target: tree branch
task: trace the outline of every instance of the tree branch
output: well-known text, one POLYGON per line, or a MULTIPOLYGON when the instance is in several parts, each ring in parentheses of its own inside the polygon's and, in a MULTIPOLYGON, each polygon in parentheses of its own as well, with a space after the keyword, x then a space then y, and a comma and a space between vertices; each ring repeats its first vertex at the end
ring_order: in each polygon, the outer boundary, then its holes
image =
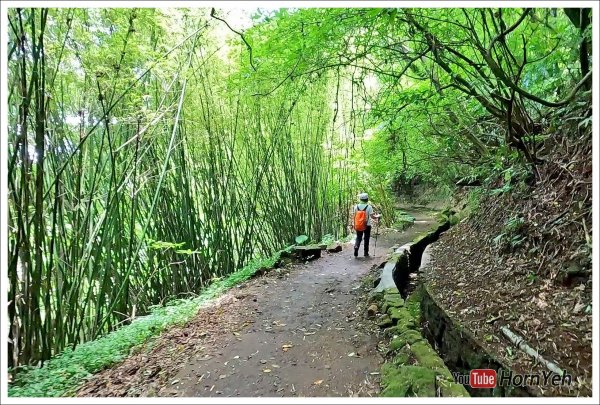
POLYGON ((506 75, 503 70, 494 59, 491 54, 495 44, 499 40, 503 38, 518 27, 529 13, 532 9, 527 9, 515 23, 495 37, 491 42, 487 50, 483 56, 495 76, 505 85, 527 99, 531 100, 548 107, 560 107, 567 104, 574 98, 578 91, 592 76, 591 71, 586 74, 580 82, 576 85, 568 96, 562 100, 555 102, 548 101, 528 92, 521 88, 506 75))
POLYGON ((252 53, 253 51, 251 46, 247 41, 242 33, 234 29, 228 24, 226 20, 223 19, 216 16, 215 12, 215 8, 213 8, 212 7, 210 16, 218 20, 223 22, 229 29, 240 37, 247 47, 247 48, 249 52, 249 61, 252 68, 255 72, 257 70, 253 63, 253 58, 252 53))
POLYGON ((299 57, 295 65, 292 69, 286 76, 283 80, 279 82, 276 86, 269 91, 265 93, 256 93, 252 95, 254 96, 266 96, 271 94, 284 84, 294 73, 296 70, 299 64, 303 57, 299 57))
POLYGON ((511 26, 504 31, 499 33, 495 38, 493 38, 489 46, 487 51, 488 55, 491 55, 491 52, 496 42, 500 40, 505 38, 506 36, 517 28, 529 14, 531 10, 531 8, 527 8, 517 21, 511 26))

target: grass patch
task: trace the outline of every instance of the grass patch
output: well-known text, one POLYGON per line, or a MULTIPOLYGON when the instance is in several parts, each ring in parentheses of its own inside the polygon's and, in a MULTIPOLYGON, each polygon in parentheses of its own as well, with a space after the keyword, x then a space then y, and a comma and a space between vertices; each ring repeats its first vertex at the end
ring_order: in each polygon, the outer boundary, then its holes
POLYGON ((134 348, 144 343, 150 338, 159 334, 168 327, 184 324, 196 315, 200 307, 232 287, 248 279, 260 268, 271 268, 279 259, 282 252, 278 252, 271 257, 255 259, 246 266, 223 279, 215 281, 198 296, 191 299, 179 299, 171 301, 165 306, 155 306, 150 308, 150 314, 137 318, 131 323, 98 339, 78 345, 75 350, 67 349, 46 362, 42 368, 27 367, 17 373, 14 383, 9 386, 8 393, 9 397, 54 397, 73 396, 86 378, 126 358, 134 348))
POLYGON ((330 245, 336 241, 334 236, 330 234, 327 234, 323 236, 321 241, 318 244, 330 245))

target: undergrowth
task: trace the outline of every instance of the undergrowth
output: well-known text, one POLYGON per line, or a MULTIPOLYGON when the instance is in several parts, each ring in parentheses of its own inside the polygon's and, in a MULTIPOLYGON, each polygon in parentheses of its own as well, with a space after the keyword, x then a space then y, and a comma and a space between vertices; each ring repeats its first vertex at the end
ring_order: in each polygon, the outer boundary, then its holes
POLYGON ((81 344, 74 349, 67 349, 60 354, 49 360, 40 368, 29 367, 20 370, 16 375, 14 384, 10 385, 8 391, 9 397, 52 397, 73 396, 86 378, 126 358, 132 349, 144 343, 150 338, 159 334, 168 327, 184 324, 195 316, 200 307, 232 287, 248 279, 260 268, 271 268, 280 259, 281 251, 270 257, 255 259, 246 266, 223 279, 215 281, 195 298, 172 300, 164 306, 152 306, 148 315, 137 318, 129 324, 101 338, 81 344))
POLYGON ((403 211, 397 211, 395 214, 394 223, 393 221, 392 227, 397 229, 399 230, 403 230, 409 227, 413 224, 414 224, 415 218, 409 214, 403 211))

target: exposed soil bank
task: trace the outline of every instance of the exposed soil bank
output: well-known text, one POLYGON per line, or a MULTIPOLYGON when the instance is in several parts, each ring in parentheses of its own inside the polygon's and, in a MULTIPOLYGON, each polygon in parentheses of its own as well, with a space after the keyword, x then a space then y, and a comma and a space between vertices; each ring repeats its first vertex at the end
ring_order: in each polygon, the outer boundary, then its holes
MULTIPOLYGON (((449 365, 455 363, 458 369, 475 366, 478 362, 470 363, 456 353, 452 347, 462 342, 467 350, 469 335, 473 337, 475 344, 490 354, 487 359, 523 375, 542 375, 550 370, 539 361, 518 348, 505 337, 501 330, 506 327, 523 338, 530 347, 545 359, 554 363, 571 376, 573 385, 555 386, 532 384, 525 389, 532 395, 555 396, 591 396, 592 361, 591 330, 591 307, 586 308, 591 300, 591 283, 582 283, 573 287, 557 284, 546 278, 536 278, 527 273, 513 255, 500 256, 485 244, 490 236, 482 236, 480 231, 474 231, 469 223, 465 222, 454 227, 443 235, 437 243, 431 246, 432 262, 421 272, 430 298, 436 305, 424 303, 423 308, 429 327, 449 365), (466 330, 470 334, 461 334, 460 330, 466 330)), ((523 395, 506 391, 505 395, 523 395)), ((545 259, 540 259, 539 267, 545 263, 545 259)))

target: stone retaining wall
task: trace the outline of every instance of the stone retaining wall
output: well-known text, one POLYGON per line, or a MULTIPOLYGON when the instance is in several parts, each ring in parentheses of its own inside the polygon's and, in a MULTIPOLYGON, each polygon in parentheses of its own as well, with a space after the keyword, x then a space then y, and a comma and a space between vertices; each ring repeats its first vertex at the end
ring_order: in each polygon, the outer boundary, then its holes
POLYGON ((469 397, 468 393, 463 386, 454 382, 452 374, 441 359, 420 332, 419 322, 407 307, 407 304, 395 288, 389 288, 373 296, 373 300, 378 304, 382 314, 378 321, 380 327, 384 329, 384 335, 390 339, 387 355, 388 360, 382 367, 382 375, 381 384, 383 388, 381 396, 392 397, 469 397))

